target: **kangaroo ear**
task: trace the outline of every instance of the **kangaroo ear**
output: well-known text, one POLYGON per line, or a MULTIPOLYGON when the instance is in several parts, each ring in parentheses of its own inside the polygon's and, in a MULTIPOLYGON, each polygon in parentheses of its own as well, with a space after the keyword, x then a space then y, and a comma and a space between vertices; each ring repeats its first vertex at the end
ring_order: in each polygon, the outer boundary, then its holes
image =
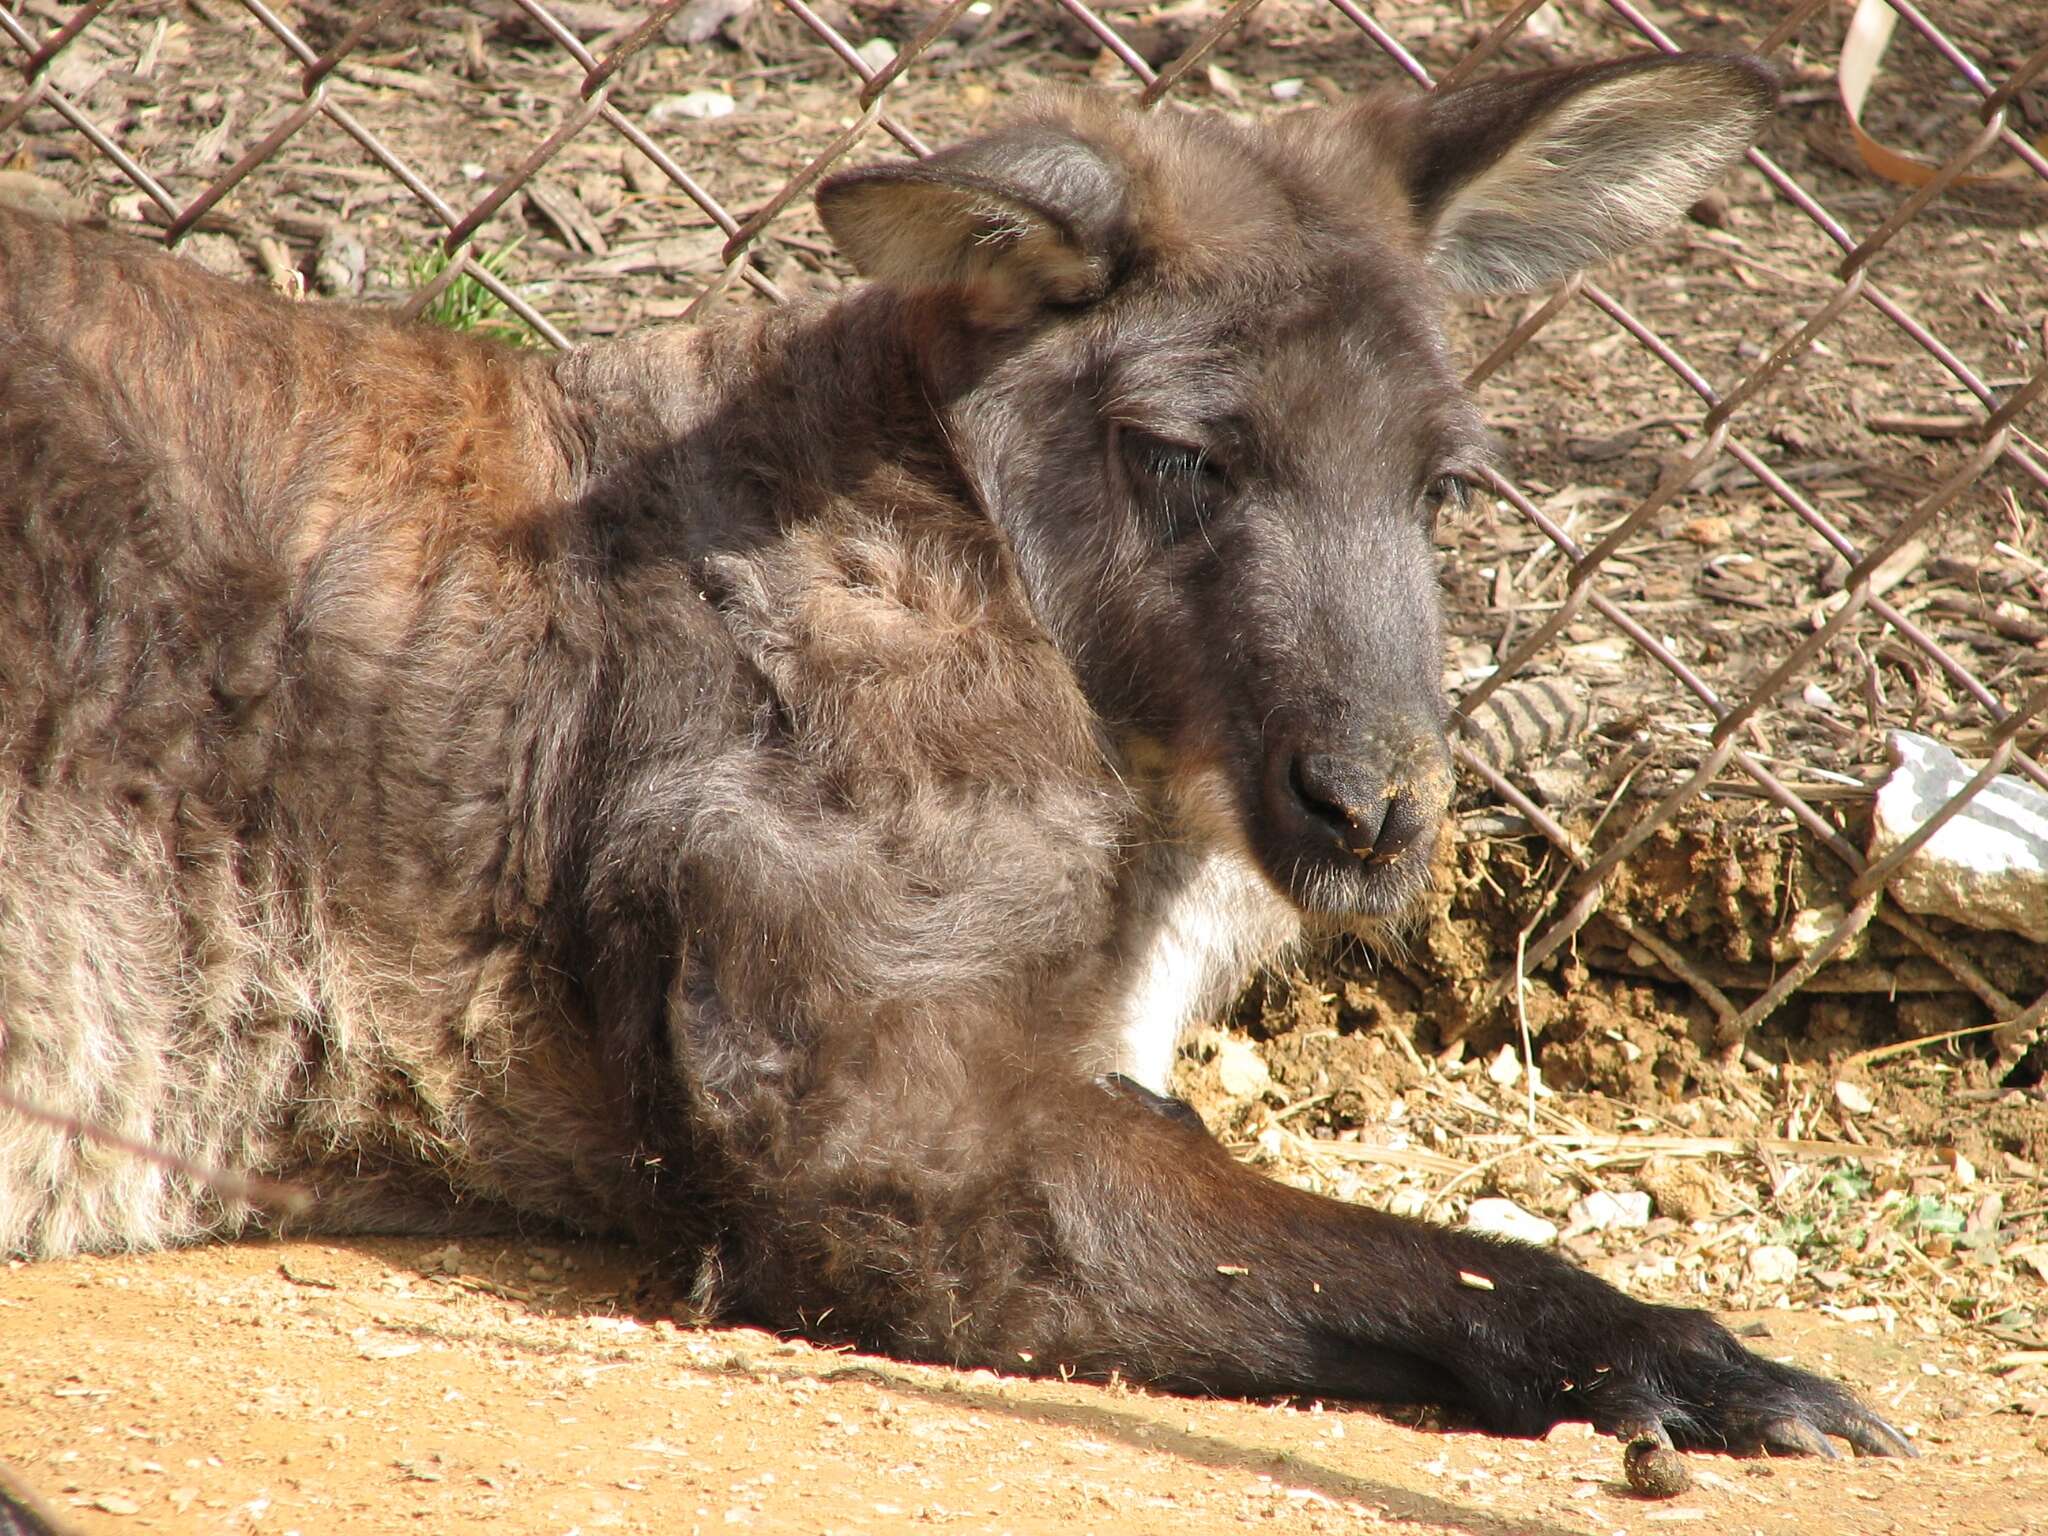
POLYGON ((816 200, 821 219, 835 243, 863 276, 906 287, 960 285, 970 289, 986 309, 1090 303, 1108 291, 1117 264, 1126 181, 1122 172, 1087 143, 1052 124, 1026 124, 943 152, 920 164, 878 166, 834 175, 821 183, 816 200))
POLYGON ((1412 105, 1404 171, 1410 194, 1429 231, 1430 261, 1453 286, 1472 293, 1531 289, 1606 259, 1668 224, 1713 184, 1752 142, 1776 105, 1777 79, 1762 62, 1745 56, 1704 54, 1655 57, 1508 77, 1440 93, 1412 105))

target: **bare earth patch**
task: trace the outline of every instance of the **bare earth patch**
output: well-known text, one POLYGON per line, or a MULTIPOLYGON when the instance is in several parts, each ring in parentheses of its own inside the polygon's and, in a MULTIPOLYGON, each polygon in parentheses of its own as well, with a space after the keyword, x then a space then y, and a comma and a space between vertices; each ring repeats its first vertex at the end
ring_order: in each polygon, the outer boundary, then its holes
POLYGON ((1775 1311, 1763 1347, 1846 1376, 1922 1445, 1920 1462, 1691 1459, 1698 1485, 1673 1502, 1646 1503, 1623 1484, 1620 1446, 1570 1426, 1543 1442, 1507 1442, 1318 1405, 1216 1402, 911 1366, 736 1330, 697 1330, 652 1316, 636 1256, 602 1246, 293 1242, 14 1267, 0 1281, 0 1449, 80 1531, 531 1532, 887 1531, 923 1525, 967 1532, 1206 1531, 1252 1523, 1278 1530, 1461 1532, 1492 1536, 1659 1530, 1986 1533, 2048 1530, 2043 1422, 2009 1410, 2013 1394, 1949 1340, 1775 1311))

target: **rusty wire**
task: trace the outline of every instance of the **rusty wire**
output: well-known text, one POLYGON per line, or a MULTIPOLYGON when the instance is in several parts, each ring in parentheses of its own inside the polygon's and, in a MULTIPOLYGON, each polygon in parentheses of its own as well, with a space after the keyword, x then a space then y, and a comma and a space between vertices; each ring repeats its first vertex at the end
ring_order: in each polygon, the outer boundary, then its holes
MULTIPOLYGON (((2048 395, 2048 365, 2003 390, 1988 382, 1895 300, 1878 277, 1896 236, 1985 155, 2013 157, 2048 184, 2048 162, 2009 121, 2017 91, 2048 67, 2048 45, 1996 81, 1910 0, 1891 0, 1904 39, 1930 50, 1982 105, 1977 132, 1865 233, 1858 234, 1760 149, 1748 161, 1780 200, 1799 210, 1840 254, 1829 294, 1792 334, 1737 377, 1715 379, 1593 280, 1572 280, 1519 321, 1471 373, 1475 384, 1509 363, 1534 337, 1575 306, 1592 305, 1698 398, 1689 441, 1668 456, 1653 488, 1588 546, 1579 542, 1510 480, 1495 479, 1499 504, 1534 530, 1567 562, 1566 598, 1463 697, 1468 712, 1548 654, 1568 625, 1590 612, 1622 635, 1669 680, 1671 698, 1702 720, 1707 750, 1687 777, 1590 845, 1540 808, 1509 777, 1464 751, 1460 759, 1556 847, 1575 872, 1527 943, 1526 964, 1541 964, 1601 908, 1608 879, 1645 841, 1703 798, 1724 773, 1742 774, 1842 865, 1853 906, 1755 1001, 1740 1009, 1661 938, 1650 946, 1714 1013, 1723 1044, 1736 1045, 1879 914, 1887 875, 2005 770, 2048 788, 2048 770, 2018 744, 2027 725, 2048 713, 2048 688, 2010 700, 1889 600, 1876 579, 1887 556, 1938 523, 1957 497, 1999 464, 2048 492, 2048 467, 2015 422, 2048 395), (1988 763, 1907 845, 1874 864, 1741 738, 1827 649, 1845 643, 1854 617, 1875 620, 1982 709, 1992 740, 1988 763), (1848 569, 1838 608, 1734 698, 1725 697, 1602 588, 1617 550, 1725 457, 1748 473, 1848 569), (1870 307, 1946 372, 1978 408, 1962 435, 1971 449, 1955 470, 1876 537, 1857 541, 1743 441, 1769 424, 1769 402, 1790 368, 1857 305, 1870 307)), ((57 84, 54 65, 112 6, 91 0, 39 30, 24 3, 0 9, 0 52, 21 86, 0 100, 0 135, 38 105, 55 111, 150 202, 166 243, 177 246, 238 186, 317 116, 335 125, 428 213, 448 264, 407 301, 414 314, 461 276, 482 284, 548 344, 566 347, 569 339, 476 255, 478 235, 568 143, 586 132, 612 132, 638 150, 725 235, 719 276, 697 296, 693 315, 740 281, 771 301, 781 292, 754 260, 760 242, 816 180, 881 134, 915 155, 929 148, 888 106, 891 87, 911 73, 967 7, 967 0, 932 6, 929 22, 878 65, 804 0, 777 0, 845 75, 851 115, 776 192, 742 216, 711 191, 715 176, 678 162, 610 96, 623 63, 660 36, 682 0, 643 5, 637 21, 588 47, 542 0, 510 0, 581 72, 558 127, 466 207, 451 200, 329 91, 336 72, 386 15, 411 10, 418 0, 379 0, 322 54, 261 0, 230 0, 274 38, 301 100, 228 167, 190 197, 179 197, 57 84)), ((1127 74, 1147 107, 1175 91, 1260 3, 1220 3, 1190 44, 1155 67, 1098 10, 1078 0, 1043 0, 1102 48, 1101 68, 1127 74)), ((1514 3, 1439 82, 1373 13, 1384 0, 1318 0, 1356 27, 1359 43, 1423 88, 1454 83, 1487 66, 1539 10, 1539 0, 1514 3)), ((2048 1016, 2048 994, 2021 1007, 1920 924, 1886 911, 1886 922, 2000 1014, 2008 1049, 2048 1016)), ((1609 21, 1640 45, 1673 52, 1684 44, 1629 0, 1600 0, 1609 21)), ((1784 47, 1830 0, 1801 0, 1759 46, 1784 47)))

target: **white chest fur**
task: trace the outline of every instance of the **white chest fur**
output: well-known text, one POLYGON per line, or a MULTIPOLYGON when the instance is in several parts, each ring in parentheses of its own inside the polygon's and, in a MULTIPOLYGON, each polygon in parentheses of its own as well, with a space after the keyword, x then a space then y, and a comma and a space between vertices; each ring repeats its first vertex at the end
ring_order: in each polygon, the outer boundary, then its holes
POLYGON ((1188 1031, 1224 1010, 1256 964, 1277 954, 1300 935, 1300 916, 1271 887, 1249 856, 1235 849, 1182 847, 1157 850, 1127 892, 1128 902, 1119 925, 1116 979, 1108 995, 1102 1070, 1117 1072, 1158 1093, 1167 1094, 1175 1053, 1188 1031))

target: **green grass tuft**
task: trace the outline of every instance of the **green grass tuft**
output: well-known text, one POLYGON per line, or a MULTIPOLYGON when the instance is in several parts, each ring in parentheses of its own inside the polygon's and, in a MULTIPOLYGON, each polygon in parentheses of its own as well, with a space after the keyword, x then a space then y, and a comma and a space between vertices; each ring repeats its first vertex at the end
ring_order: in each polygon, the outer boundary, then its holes
MULTIPOLYGON (((536 338, 507 308, 499 297, 466 272, 458 276, 420 312, 424 320, 452 330, 477 334, 517 345, 531 345, 536 338)), ((416 290, 436 280, 455 259, 437 247, 415 256, 409 264, 409 283, 416 290)), ((509 282, 510 260, 524 239, 517 236, 501 248, 475 254, 476 263, 493 276, 509 282)))

